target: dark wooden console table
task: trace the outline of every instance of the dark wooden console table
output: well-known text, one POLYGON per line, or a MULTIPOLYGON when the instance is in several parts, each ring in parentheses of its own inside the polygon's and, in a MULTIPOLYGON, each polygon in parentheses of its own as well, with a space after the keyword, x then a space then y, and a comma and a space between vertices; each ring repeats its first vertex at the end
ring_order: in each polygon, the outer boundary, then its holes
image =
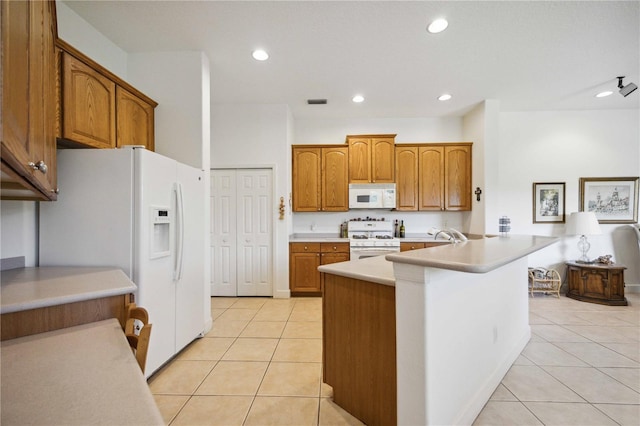
POLYGON ((626 306, 628 303, 624 295, 624 272, 625 266, 617 264, 610 265, 597 263, 588 264, 573 262, 566 262, 568 269, 567 274, 568 288, 567 297, 586 302, 609 305, 626 306))

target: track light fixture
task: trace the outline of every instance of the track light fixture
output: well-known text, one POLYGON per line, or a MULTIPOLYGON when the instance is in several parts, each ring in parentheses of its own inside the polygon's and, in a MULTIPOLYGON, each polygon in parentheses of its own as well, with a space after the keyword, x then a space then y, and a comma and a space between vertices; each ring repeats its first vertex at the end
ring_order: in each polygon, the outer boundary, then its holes
POLYGON ((626 77, 624 76, 619 76, 617 77, 619 81, 618 83, 619 93, 625 97, 632 93, 633 92, 638 88, 636 84, 632 83, 626 84, 628 85, 623 85, 622 80, 626 77))

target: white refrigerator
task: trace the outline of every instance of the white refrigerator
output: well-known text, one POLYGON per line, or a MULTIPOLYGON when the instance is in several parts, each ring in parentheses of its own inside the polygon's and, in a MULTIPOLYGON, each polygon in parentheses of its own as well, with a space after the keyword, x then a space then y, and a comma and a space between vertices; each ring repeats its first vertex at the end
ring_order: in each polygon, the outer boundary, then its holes
POLYGON ((58 151, 58 202, 40 203, 40 266, 70 265, 79 266, 114 266, 122 269, 137 286, 136 303, 149 311, 150 322, 153 326, 145 372, 147 377, 205 331, 205 277, 204 216, 205 208, 203 172, 143 148, 123 148, 119 149, 67 149, 58 151))

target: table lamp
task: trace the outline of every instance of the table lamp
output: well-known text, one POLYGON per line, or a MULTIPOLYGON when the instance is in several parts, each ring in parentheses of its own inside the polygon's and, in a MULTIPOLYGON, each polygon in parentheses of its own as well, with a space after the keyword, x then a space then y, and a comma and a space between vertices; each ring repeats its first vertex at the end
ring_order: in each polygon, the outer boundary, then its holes
POLYGON ((602 234, 596 215, 592 212, 573 212, 569 218, 566 233, 568 235, 581 235, 578 244, 578 248, 583 255, 575 262, 580 263, 592 263, 587 256, 587 253, 590 247, 590 244, 587 240, 587 235, 598 235, 602 234))

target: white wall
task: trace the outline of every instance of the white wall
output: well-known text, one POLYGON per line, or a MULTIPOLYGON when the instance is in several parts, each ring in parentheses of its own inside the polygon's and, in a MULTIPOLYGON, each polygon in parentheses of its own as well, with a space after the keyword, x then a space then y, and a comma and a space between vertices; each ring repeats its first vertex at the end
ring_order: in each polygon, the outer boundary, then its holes
POLYGON ((121 78, 126 80, 127 72, 127 53, 99 32, 65 4, 56 0, 56 10, 58 25, 58 37, 65 41, 121 78))
POLYGON ((36 233, 37 227, 37 206, 36 202, 19 201, 2 201, 0 204, 0 238, 1 242, 0 251, 0 258, 25 257, 25 266, 30 267, 37 266, 38 253, 37 248, 37 237, 36 233))
POLYGON ((468 222, 464 227, 468 232, 481 235, 489 233, 494 234, 498 232, 497 223, 494 218, 498 216, 496 209, 499 194, 498 175, 499 153, 498 149, 499 141, 499 100, 486 100, 463 117, 463 128, 464 140, 473 141, 472 188, 473 192, 478 186, 482 192, 478 202, 476 195, 473 196, 472 211, 468 218, 468 222))
POLYGON ((274 229, 274 281, 276 285, 274 292, 274 297, 289 297, 288 244, 291 216, 289 197, 291 189, 291 159, 290 146, 293 135, 292 118, 288 105, 212 105, 211 136, 211 168, 222 168, 272 167, 274 171, 274 215, 277 219, 277 209, 280 197, 284 197, 286 208, 285 220, 275 220, 274 229))
POLYGON ((446 142, 458 142, 462 140, 462 117, 427 117, 423 118, 366 118, 322 119, 295 119, 295 144, 344 144, 347 135, 368 134, 397 134, 395 143, 446 142))
MULTIPOLYGON (((566 215, 579 210, 579 177, 623 177, 640 175, 640 122, 637 110, 612 110, 603 111, 504 112, 500 114, 499 163, 499 209, 511 218, 511 225, 513 234, 528 234, 564 236, 565 224, 533 224, 533 182, 566 182, 566 215)), ((604 235, 588 237, 591 244, 590 257, 612 253, 615 261, 626 265, 625 279, 628 286, 640 284, 640 255, 636 238, 631 227, 624 225, 601 225, 604 235)), ((564 274, 563 261, 578 258, 577 237, 563 237, 562 241, 530 256, 530 266, 556 266, 564 274)))
POLYGON ((204 52, 158 52, 128 54, 128 82, 158 103, 155 112, 155 151, 161 154, 200 169, 209 169, 210 155, 204 155, 203 145, 209 146, 209 140, 204 141, 204 121, 210 127, 210 111, 203 112, 204 106, 203 99, 209 100, 208 73, 204 82, 204 69, 209 70, 209 62, 204 52))

